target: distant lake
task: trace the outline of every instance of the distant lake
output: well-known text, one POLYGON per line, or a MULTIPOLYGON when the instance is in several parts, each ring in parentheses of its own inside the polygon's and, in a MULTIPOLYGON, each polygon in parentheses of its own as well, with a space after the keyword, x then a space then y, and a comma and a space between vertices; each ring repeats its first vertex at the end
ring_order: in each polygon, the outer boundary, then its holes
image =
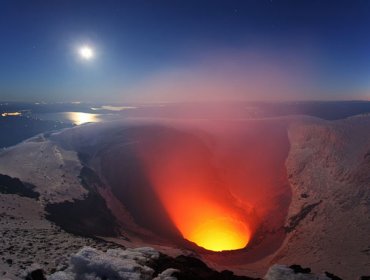
POLYGON ((87 123, 94 123, 111 120, 118 119, 120 115, 114 114, 100 114, 80 112, 58 112, 56 113, 38 113, 32 114, 32 116, 38 119, 45 120, 50 120, 64 122, 69 122, 74 124, 79 125, 87 123))

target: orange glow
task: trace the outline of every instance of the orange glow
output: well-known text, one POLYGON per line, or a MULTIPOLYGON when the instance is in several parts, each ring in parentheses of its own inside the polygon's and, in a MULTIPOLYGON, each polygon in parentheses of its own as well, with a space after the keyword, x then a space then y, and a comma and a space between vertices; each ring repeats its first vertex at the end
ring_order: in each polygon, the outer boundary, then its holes
POLYGON ((200 225, 193 230, 193 234, 186 238, 193 241, 200 246, 206 249, 214 251, 232 250, 244 248, 248 243, 250 238, 249 235, 248 230, 244 224, 238 221, 225 217, 227 218, 210 217, 206 222, 200 225))
POLYGON ((204 188, 200 187, 198 191, 183 187, 179 184, 177 189, 176 184, 171 184, 172 190, 163 191, 159 192, 160 197, 164 204, 172 220, 178 229, 182 234, 184 238, 195 243, 199 246, 209 250, 215 251, 232 250, 244 248, 248 243, 250 239, 250 230, 240 210, 233 206, 220 201, 209 192, 204 192, 204 188), (178 193, 176 194, 176 188, 178 193))
POLYGON ((180 189, 178 195, 171 194, 166 200, 166 196, 170 194, 162 192, 162 199, 164 199, 165 205, 174 223, 182 234, 184 238, 193 242, 199 246, 209 250, 215 251, 232 250, 244 248, 248 243, 250 239, 250 230, 240 212, 231 205, 223 205, 223 208, 211 201, 216 199, 207 193, 201 193, 202 189, 196 194, 189 193, 187 194, 180 189))
POLYGON ((184 138, 175 143, 167 143, 163 139, 151 143, 150 148, 141 147, 141 153, 153 187, 172 221, 184 238, 195 243, 199 246, 212 251, 234 250, 244 248, 248 243, 251 237, 251 229, 252 219, 249 214, 247 207, 241 207, 221 180, 219 180, 217 171, 213 168, 206 150, 204 146, 188 139, 184 138))
MULTIPOLYGON (((163 125, 150 127, 147 132, 138 134, 135 151, 145 176, 145 181, 149 183, 147 187, 154 191, 155 199, 166 213, 165 219, 169 218, 182 237, 206 249, 216 251, 241 249, 252 245, 252 240, 256 240, 258 245, 265 232, 280 234, 281 229, 285 222, 291 195, 286 173, 285 162, 289 149, 289 143, 284 124, 279 121, 255 121, 197 120, 167 122, 163 125)), ((280 242, 273 238, 267 247, 259 247, 262 253, 270 254, 271 243, 280 242)))

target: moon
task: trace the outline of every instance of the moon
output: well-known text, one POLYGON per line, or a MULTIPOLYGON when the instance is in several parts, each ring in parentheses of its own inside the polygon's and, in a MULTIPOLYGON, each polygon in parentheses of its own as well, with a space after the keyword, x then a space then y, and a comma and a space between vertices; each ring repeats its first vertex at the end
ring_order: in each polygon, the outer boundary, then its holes
POLYGON ((85 60, 92 60, 94 57, 94 52, 93 48, 87 45, 83 45, 85 46, 81 46, 78 51, 80 57, 85 60))

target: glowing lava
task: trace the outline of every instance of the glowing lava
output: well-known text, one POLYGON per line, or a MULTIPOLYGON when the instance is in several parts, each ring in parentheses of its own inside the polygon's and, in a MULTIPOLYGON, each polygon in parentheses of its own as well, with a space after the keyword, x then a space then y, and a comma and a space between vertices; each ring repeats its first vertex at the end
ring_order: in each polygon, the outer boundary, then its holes
POLYGON ((218 217, 207 220, 205 223, 194 229, 193 235, 188 237, 188 239, 193 241, 198 245, 206 249, 214 251, 233 250, 244 248, 248 244, 249 238, 249 234, 248 230, 244 224, 238 221, 228 218, 216 218, 218 217))
POLYGON ((161 192, 160 196, 170 217, 184 238, 195 243, 199 246, 212 251, 218 251, 242 249, 248 244, 251 235, 249 227, 243 214, 243 210, 236 207, 232 203, 228 204, 215 198, 212 194, 200 189, 198 192, 189 191, 190 188, 183 188, 171 184, 170 187, 172 191, 161 192))
POLYGON ((187 204, 183 203, 171 204, 165 203, 171 218, 176 226, 182 234, 184 238, 193 242, 199 246, 212 251, 234 250, 246 247, 250 239, 250 230, 245 221, 241 213, 233 207, 227 207, 218 205, 211 201, 213 196, 204 197, 204 194, 198 193, 199 197, 195 198, 183 193, 181 198, 186 200, 187 204))

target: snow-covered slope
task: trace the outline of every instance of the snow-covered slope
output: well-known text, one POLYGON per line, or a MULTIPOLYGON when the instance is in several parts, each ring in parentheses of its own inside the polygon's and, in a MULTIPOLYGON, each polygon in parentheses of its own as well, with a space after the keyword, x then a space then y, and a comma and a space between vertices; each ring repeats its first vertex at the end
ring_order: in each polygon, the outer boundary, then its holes
POLYGON ((7 149, 0 153, 0 174, 5 174, 31 184, 35 186, 37 192, 41 194, 41 199, 50 202, 55 202, 70 201, 83 198, 88 193, 81 184, 79 177, 82 166, 75 151, 68 151, 44 137, 43 135, 39 135, 24 142, 16 146, 7 149))
POLYGON ((317 272, 327 270, 346 279, 356 279, 359 275, 370 274, 370 116, 360 116, 332 122, 312 119, 308 121, 293 122, 288 129, 291 147, 286 164, 289 180, 293 193, 286 226, 289 232, 283 246, 272 261, 280 263, 298 263, 312 268, 317 272))

